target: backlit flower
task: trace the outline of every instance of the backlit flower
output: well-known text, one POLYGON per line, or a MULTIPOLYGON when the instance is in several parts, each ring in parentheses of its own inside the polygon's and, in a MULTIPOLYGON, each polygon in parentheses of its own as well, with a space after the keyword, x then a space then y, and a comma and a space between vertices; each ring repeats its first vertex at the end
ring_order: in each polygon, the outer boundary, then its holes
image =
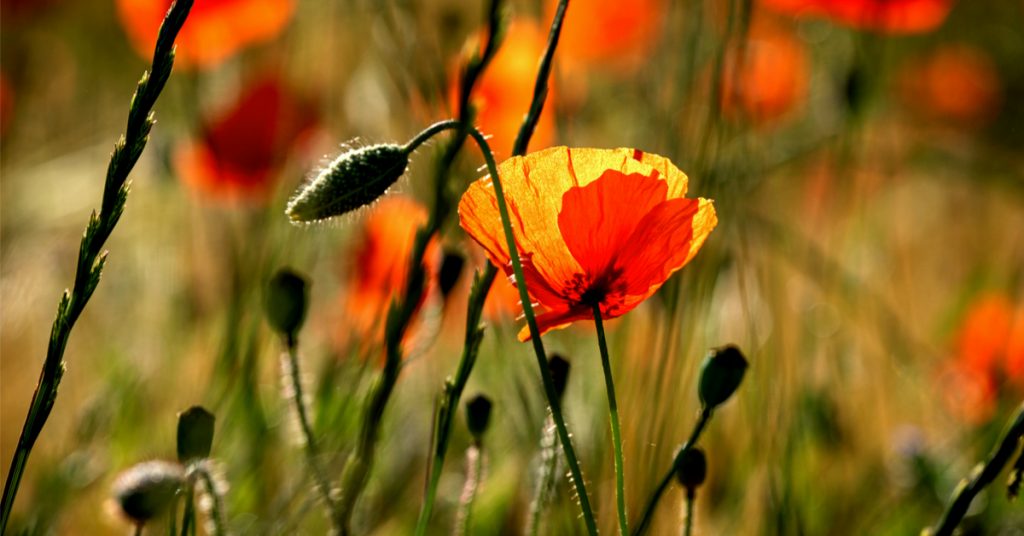
POLYGON ((757 124, 764 124, 782 116, 792 109, 806 95, 808 74, 806 55, 802 43, 790 33, 776 26, 761 22, 752 25, 748 39, 742 49, 731 49, 723 72, 721 100, 724 112, 730 117, 748 119, 757 124), (739 50, 745 52, 741 57, 739 50))
POLYGON ((230 107, 215 116, 205 124, 199 141, 179 148, 175 156, 175 165, 182 177, 190 186, 214 198, 225 199, 262 200, 272 193, 274 181, 293 150, 305 141, 316 122, 312 108, 292 96, 276 76, 265 76, 246 87, 230 107))
POLYGON ((935 29, 944 22, 952 6, 953 0, 762 0, 763 4, 775 10, 802 16, 824 17, 836 23, 851 27, 856 29, 896 34, 905 34, 926 32, 935 29))
MULTIPOLYGON (((209 67, 220 63, 244 47, 269 40, 279 34, 292 16, 295 6, 295 0, 197 0, 192 8, 188 18, 176 39, 179 64, 209 67)), ((147 59, 152 55, 160 25, 173 0, 117 0, 117 9, 120 20, 137 52, 147 59)))
MULTIPOLYGON (((366 342, 378 343, 383 340, 386 316, 392 300, 400 297, 405 288, 416 231, 428 221, 428 210, 414 200, 406 197, 392 195, 384 198, 371 209, 364 222, 360 240, 356 246, 346 302, 345 330, 350 328, 366 342)), ((440 250, 436 240, 432 238, 423 261, 426 271, 424 300, 434 284, 440 263, 440 250)))
MULTIPOLYGON (((510 154, 519 129, 531 105, 538 64, 546 46, 546 34, 535 22, 525 19, 511 21, 502 44, 479 80, 471 96, 471 103, 477 108, 476 124, 483 133, 491 136, 490 146, 496 155, 510 154)), ((544 108, 531 140, 531 147, 548 147, 554 138, 553 107, 550 103, 554 89, 549 86, 549 103, 544 108)), ((455 107, 458 97, 458 78, 453 78, 450 93, 450 101, 455 107)))
MULTIPOLYGON (((564 327, 576 320, 593 318, 593 306, 598 305, 603 318, 614 318, 634 309, 695 255, 717 222, 711 200, 685 198, 688 178, 666 158, 633 149, 595 149, 556 147, 504 161, 498 168, 508 205, 516 242, 524 271, 525 283, 533 301, 544 309, 537 319, 541 333, 564 327)), ((508 275, 513 273, 499 215, 494 188, 489 176, 472 183, 459 204, 460 224, 485 250, 490 260, 508 275)), ((524 341, 531 335, 524 327, 518 337, 524 341)))

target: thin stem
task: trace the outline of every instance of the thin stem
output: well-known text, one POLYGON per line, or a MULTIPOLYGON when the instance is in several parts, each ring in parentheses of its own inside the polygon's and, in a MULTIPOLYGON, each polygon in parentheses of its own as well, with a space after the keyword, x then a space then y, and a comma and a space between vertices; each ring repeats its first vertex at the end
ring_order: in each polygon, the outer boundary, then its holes
MULTIPOLYGON (((320 463, 320 456, 315 437, 307 412, 305 396, 302 383, 297 348, 297 341, 289 335, 286 345, 287 372, 290 382, 297 417, 303 437, 306 456, 309 467, 324 504, 331 513, 332 520, 338 520, 337 507, 331 493, 331 488, 324 469, 320 463)), ((334 527, 339 531, 339 527, 334 527)))
POLYGON ((626 514, 624 480, 624 469, 620 423, 619 418, 613 379, 605 333, 599 303, 593 305, 594 320, 598 338, 609 408, 610 423, 614 452, 614 465, 616 481, 616 502, 620 533, 624 536, 629 534, 626 514))
POLYGON ((558 396, 547 363, 547 358, 527 288, 526 281, 513 233, 507 205, 494 158, 485 138, 477 129, 473 128, 468 132, 478 145, 484 157, 494 188, 500 216, 518 290, 529 329, 533 346, 545 393, 571 473, 588 533, 592 536, 596 536, 597 528, 581 471, 562 412, 558 396))
POLYGON ((206 464, 201 463, 192 466, 199 479, 205 487, 209 498, 209 516, 211 521, 209 533, 215 536, 221 536, 226 534, 226 528, 224 523, 222 499, 212 476, 207 468, 206 464))
POLYGON ((558 449, 558 439, 555 433, 553 420, 548 416, 545 421, 545 426, 543 430, 540 447, 542 452, 540 472, 534 494, 534 498, 531 503, 527 527, 527 534, 534 536, 539 534, 541 514, 554 488, 559 465, 558 449))
POLYGON ((142 523, 139 523, 135 524, 133 532, 134 536, 142 536, 143 532, 143 525, 142 523))
POLYGON ((194 489, 193 485, 189 483, 185 498, 185 503, 180 536, 190 536, 195 534, 196 519, 195 518, 194 489))
POLYGON ((953 498, 933 532, 931 536, 950 536, 966 514, 974 497, 993 481, 1010 461, 1024 439, 1024 402, 1018 409, 1013 420, 1004 433, 1000 442, 993 450, 985 463, 975 468, 970 479, 962 481, 958 486, 953 498))
POLYGON ((693 519, 694 515, 694 507, 696 491, 694 488, 688 488, 685 492, 685 514, 683 536, 691 536, 692 532, 693 519))
POLYGON ((483 452, 480 444, 474 444, 469 447, 466 454, 467 470, 466 480, 461 497, 454 534, 461 536, 468 534, 473 505, 482 479, 483 459, 483 452))
POLYGON ((129 189, 128 176, 145 148, 154 120, 152 109, 170 74, 174 60, 173 43, 192 6, 192 0, 177 0, 167 13, 159 31, 150 71, 143 74, 130 105, 125 135, 115 144, 107 170, 99 214, 93 212, 81 240, 73 288, 62 295, 51 331, 47 352, 7 477, 0 506, 0 532, 5 534, 13 505, 30 453, 52 410, 65 368, 63 357, 73 327, 98 285, 106 257, 103 247, 123 213, 129 189))
POLYGON ((647 502, 639 523, 634 526, 632 536, 640 536, 646 532, 653 518, 653 514, 662 496, 671 483, 674 473, 674 469, 682 453, 695 445, 713 414, 712 410, 706 407, 701 410, 700 416, 689 437, 676 454, 671 464, 647 502))

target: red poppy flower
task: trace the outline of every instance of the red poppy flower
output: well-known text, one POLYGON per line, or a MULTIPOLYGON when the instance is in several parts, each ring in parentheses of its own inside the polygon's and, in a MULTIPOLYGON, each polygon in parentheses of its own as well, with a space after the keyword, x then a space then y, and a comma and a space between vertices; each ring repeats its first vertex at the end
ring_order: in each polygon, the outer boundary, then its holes
MULTIPOLYGON (((558 56, 570 63, 579 63, 588 67, 611 69, 623 73, 630 72, 640 65, 659 39, 666 14, 666 0, 635 0, 628 2, 617 0, 574 0, 566 15, 559 41, 558 56)), ((558 0, 551 0, 548 5, 547 21, 553 17, 558 0)))
POLYGON ((857 29, 896 34, 904 34, 925 32, 935 29, 943 23, 952 7, 953 0, 761 0, 765 5, 775 10, 801 16, 816 16, 828 18, 834 22, 857 29))
MULTIPOLYGON (((524 117, 530 108, 538 64, 546 46, 546 33, 535 22, 527 20, 514 20, 509 24, 502 44, 474 88, 471 100, 477 111, 476 124, 483 133, 491 136, 490 144, 497 155, 510 153, 524 117)), ((548 147, 554 138, 553 105, 544 108, 530 143, 531 147, 548 147)), ((458 98, 458 79, 454 78, 451 85, 450 100, 454 106, 458 98)), ((549 98, 553 98, 554 88, 550 87, 549 98)))
MULTIPOLYGON (((177 37, 177 55, 179 64, 209 67, 220 63, 244 47, 269 40, 278 35, 293 15, 295 0, 199 0, 193 5, 188 19, 177 37)), ((138 53, 148 59, 152 54, 160 25, 173 0, 117 0, 117 9, 120 20, 138 53)))
MULTIPOLYGON (((379 343, 383 338, 385 319, 392 300, 404 290, 410 262, 410 257, 417 230, 428 221, 427 209, 411 198, 393 195, 385 197, 373 207, 364 222, 360 240, 354 253, 355 262, 348 288, 349 293, 346 299, 346 329, 351 328, 367 342, 379 343)), ((435 238, 428 246, 424 261, 427 273, 424 299, 428 295, 440 266, 440 250, 435 238)))
MULTIPOLYGON (((688 262, 697 252, 717 222, 711 200, 685 198, 688 178, 666 158, 633 149, 584 149, 557 147, 504 161, 498 169, 505 192, 528 291, 544 310, 537 318, 541 333, 566 326, 576 320, 593 318, 593 306, 598 304, 603 318, 614 318, 631 310, 655 292, 669 276, 688 262)), ((485 250, 490 260, 508 275, 512 273, 510 258, 497 208, 496 197, 489 176, 472 183, 459 203, 460 224, 485 250)), ((524 341, 531 335, 524 327, 518 337, 524 341)))
POLYGON ((1002 90, 997 70, 990 58, 981 51, 966 45, 943 45, 923 58, 918 58, 907 65, 900 78, 900 87, 903 99, 906 104, 921 114, 940 120, 948 121, 959 126, 982 126, 996 115, 1002 100, 1002 90))
POLYGON ((808 74, 806 55, 802 43, 790 33, 779 27, 758 21, 750 29, 749 38, 742 49, 744 53, 742 57, 736 49, 730 51, 723 74, 721 99, 724 113, 733 118, 745 118, 757 124, 765 124, 784 115, 806 95, 808 74))
POLYGON ((272 191, 276 175, 293 150, 305 141, 315 124, 315 118, 312 108, 291 95, 277 76, 264 76, 245 88, 230 108, 217 115, 205 126, 199 142, 182 147, 176 154, 175 163, 184 180, 196 189, 213 197, 223 199, 264 200, 272 191))

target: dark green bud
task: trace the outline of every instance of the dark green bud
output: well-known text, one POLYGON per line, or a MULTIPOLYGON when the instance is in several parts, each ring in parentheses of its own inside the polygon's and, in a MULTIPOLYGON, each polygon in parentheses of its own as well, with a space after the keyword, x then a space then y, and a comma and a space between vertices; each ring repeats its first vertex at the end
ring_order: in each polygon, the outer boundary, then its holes
POLYGON ((747 361, 740 350, 735 345, 729 345, 712 350, 704 361, 701 367, 698 390, 701 402, 706 409, 713 409, 720 405, 730 398, 737 389, 741 383, 748 365, 747 361))
POLYGON ((552 354, 548 361, 548 366, 557 396, 561 399, 566 389, 570 367, 570 363, 559 354, 552 354))
POLYGON ((177 432, 177 450, 178 460, 183 463, 198 459, 208 458, 211 451, 214 434, 215 416, 200 406, 195 406, 179 414, 177 432))
POLYGON ((468 428, 474 439, 480 440, 488 426, 492 408, 492 403, 485 395, 478 395, 466 403, 466 415, 468 428))
POLYGON ((698 448, 687 448, 679 453, 675 459, 674 470, 677 482, 687 490, 694 490, 704 483, 706 478, 707 470, 706 456, 702 450, 698 448))
POLYGON ((278 271, 270 281, 265 299, 265 304, 268 321, 273 329, 290 340, 294 338, 304 322, 308 306, 309 286, 307 280, 299 274, 286 268, 278 271))
POLYGON ((409 164, 408 154, 404 147, 393 144, 381 144, 350 150, 337 157, 314 178, 298 190, 287 206, 286 213, 292 222, 299 223, 315 222, 342 215, 370 204, 383 195, 405 172, 409 164))
POLYGON ((183 486, 185 481, 184 472, 180 465, 163 461, 151 461, 138 464, 120 474, 113 485, 113 495, 118 505, 126 517, 137 524, 142 525, 168 510, 179 488, 183 486))
POLYGON ((446 252, 442 261, 438 276, 439 286, 443 296, 447 297, 451 291, 457 284, 462 272, 466 260, 456 252, 446 252))

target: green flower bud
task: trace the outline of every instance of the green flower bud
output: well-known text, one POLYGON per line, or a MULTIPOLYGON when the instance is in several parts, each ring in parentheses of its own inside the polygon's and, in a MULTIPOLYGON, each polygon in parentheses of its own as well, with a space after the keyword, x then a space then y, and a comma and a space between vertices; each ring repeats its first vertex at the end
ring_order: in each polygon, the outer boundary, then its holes
POLYGON ((200 406, 195 406, 179 414, 177 432, 177 448, 178 460, 183 463, 198 459, 208 458, 212 447, 215 420, 215 416, 200 406))
POLYGON ((185 479, 182 467, 174 463, 162 461, 151 461, 138 464, 120 474, 113 485, 113 494, 116 502, 126 517, 140 526, 167 511, 180 487, 184 485, 185 479))
POLYGON ((286 268, 278 271, 271 280, 266 293, 265 304, 268 321, 273 329, 290 340, 294 338, 304 322, 308 306, 309 285, 304 277, 286 268))
POLYGON ((735 345, 728 345, 723 347, 712 350, 704 361, 701 367, 698 389, 701 402, 706 409, 713 409, 720 405, 730 398, 740 385, 748 365, 747 361, 740 350, 735 345))
POLYGON ((689 490, 693 490, 702 485, 706 478, 707 470, 706 456, 702 450, 698 448, 687 448, 679 453, 676 457, 674 467, 675 476, 680 485, 689 490))
POLYGON ((409 161, 405 147, 393 144, 381 144, 350 150, 337 157, 312 180, 299 189, 287 206, 286 213, 292 222, 301 223, 315 222, 338 216, 370 204, 384 194, 406 171, 409 161))
POLYGON ((486 430, 488 426, 492 408, 492 403, 485 395, 478 395, 466 403, 466 411, 467 425, 472 436, 479 441, 486 430))

